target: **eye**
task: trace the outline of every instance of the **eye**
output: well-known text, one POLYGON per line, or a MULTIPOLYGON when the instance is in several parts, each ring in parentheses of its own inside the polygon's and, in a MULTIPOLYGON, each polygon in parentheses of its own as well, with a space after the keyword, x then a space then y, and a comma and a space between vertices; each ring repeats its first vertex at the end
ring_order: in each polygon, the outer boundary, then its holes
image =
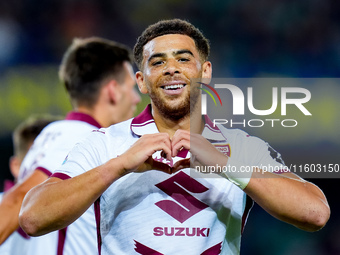
POLYGON ((158 60, 160 61, 156 61, 152 63, 152 66, 156 66, 160 65, 165 61, 158 60))
POLYGON ((185 58, 181 58, 177 61, 182 62, 186 62, 190 60, 191 59, 185 58))

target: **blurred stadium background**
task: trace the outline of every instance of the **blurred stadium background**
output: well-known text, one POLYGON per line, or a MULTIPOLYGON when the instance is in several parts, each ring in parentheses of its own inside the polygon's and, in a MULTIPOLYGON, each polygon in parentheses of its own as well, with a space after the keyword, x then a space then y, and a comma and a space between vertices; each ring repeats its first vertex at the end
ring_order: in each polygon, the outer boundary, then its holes
MULTIPOLYGON (((119 41, 133 47, 137 37, 146 26, 161 19, 176 18, 187 19, 201 29, 211 42, 214 77, 254 78, 259 77, 326 78, 340 78, 340 2, 336 0, 303 0, 299 1, 283 0, 262 0, 258 1, 232 0, 183 0, 147 1, 127 0, 123 1, 101 0, 13 0, 0 2, 0 159, 1 169, 0 182, 1 188, 4 179, 9 178, 8 160, 12 153, 11 133, 16 126, 29 115, 35 113, 65 114, 71 107, 66 94, 57 77, 58 66, 64 51, 74 37, 100 36, 119 41)), ((313 93, 307 108, 314 114, 299 128, 285 132, 281 129, 255 129, 247 131, 269 141, 283 156, 287 164, 326 163, 339 164, 340 140, 340 122, 339 105, 340 85, 336 79, 329 84, 324 84, 322 79, 317 83, 302 85, 313 93)), ((255 205, 251 213, 243 236, 241 254, 248 255, 340 255, 340 214, 337 196, 338 192, 339 174, 335 174, 333 178, 311 180, 322 188, 328 198, 332 212, 331 219, 325 228, 316 233, 304 232, 270 217, 262 209, 255 205)), ((138 108, 139 113, 149 101, 144 97, 138 108)))

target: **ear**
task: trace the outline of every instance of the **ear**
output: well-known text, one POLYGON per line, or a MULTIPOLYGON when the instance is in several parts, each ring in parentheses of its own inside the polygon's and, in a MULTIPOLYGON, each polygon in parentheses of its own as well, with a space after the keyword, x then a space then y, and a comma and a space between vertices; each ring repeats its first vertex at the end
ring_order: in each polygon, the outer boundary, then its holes
POLYGON ((11 156, 9 162, 9 167, 12 174, 15 179, 17 179, 19 174, 21 162, 17 156, 11 156))
POLYGON ((142 72, 140 71, 139 70, 136 74, 136 81, 139 89, 142 94, 146 94, 148 93, 147 88, 144 82, 144 77, 142 72))
POLYGON ((206 80, 205 81, 206 83, 210 83, 210 82, 212 75, 212 63, 209 61, 207 61, 203 63, 202 68, 202 78, 206 80))
POLYGON ((120 100, 121 96, 120 90, 120 86, 117 82, 116 80, 110 80, 104 87, 105 92, 106 90, 107 96, 110 102, 114 104, 118 102, 120 100))

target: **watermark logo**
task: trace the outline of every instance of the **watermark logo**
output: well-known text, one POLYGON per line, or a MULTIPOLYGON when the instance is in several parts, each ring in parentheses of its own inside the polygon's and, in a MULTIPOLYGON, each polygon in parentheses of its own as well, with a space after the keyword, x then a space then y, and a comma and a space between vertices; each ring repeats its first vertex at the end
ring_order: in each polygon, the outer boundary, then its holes
POLYGON ((264 102, 271 104, 264 109, 256 108, 254 101, 254 92, 259 88, 253 87, 247 87, 245 94, 240 87, 220 80, 211 80, 210 85, 199 81, 195 81, 201 85, 197 88, 203 91, 201 95, 201 115, 208 115, 208 108, 212 106, 207 98, 208 94, 213 101, 216 108, 218 105, 215 97, 217 97, 220 102, 220 107, 228 108, 232 108, 232 116, 243 116, 251 114, 257 116, 266 116, 266 118, 257 118, 245 119, 236 121, 235 119, 225 119, 225 110, 223 113, 223 118, 218 118, 212 119, 214 124, 228 124, 232 127, 238 125, 238 127, 261 127, 267 124, 273 127, 279 123, 284 127, 294 127, 298 125, 298 121, 295 119, 281 119, 277 118, 279 109, 279 116, 287 116, 288 109, 295 114, 298 112, 304 116, 311 116, 312 114, 307 108, 305 104, 311 100, 311 94, 308 89, 300 87, 273 87, 269 90, 267 89, 265 95, 258 92, 258 90, 256 95, 264 102), (229 96, 232 96, 228 103, 224 96, 227 92, 229 96), (275 116, 276 118, 270 118, 271 115, 275 116))
MULTIPOLYGON (((213 91, 215 95, 216 95, 219 100, 221 106, 223 106, 222 101, 219 95, 215 89, 211 86, 202 82, 198 82, 198 83, 207 87, 212 91, 213 91)), ((200 89, 205 92, 211 97, 215 104, 216 107, 217 105, 216 101, 214 97, 210 91, 201 87, 198 87, 198 89, 200 89)), ((204 94, 201 96, 205 96, 204 94)), ((205 101, 206 102, 206 99, 205 97, 205 101)), ((205 105, 207 104, 205 103, 205 105)))

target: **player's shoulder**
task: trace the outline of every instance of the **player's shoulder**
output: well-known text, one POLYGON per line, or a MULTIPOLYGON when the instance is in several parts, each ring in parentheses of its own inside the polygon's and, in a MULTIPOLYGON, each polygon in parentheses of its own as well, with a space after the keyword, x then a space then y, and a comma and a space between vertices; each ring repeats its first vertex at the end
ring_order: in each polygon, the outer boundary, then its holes
POLYGON ((251 144, 261 146, 261 145, 265 145, 266 143, 264 140, 256 136, 251 135, 247 132, 241 129, 235 129, 237 128, 229 129, 222 125, 218 125, 218 127, 222 133, 225 137, 238 142, 239 143, 251 144))
POLYGON ((98 133, 103 134, 107 136, 114 137, 127 136, 131 134, 131 130, 130 128, 132 120, 133 119, 130 119, 119 123, 117 123, 106 128, 102 128, 97 130, 94 130, 93 133, 98 133))
POLYGON ((221 124, 217 124, 217 126, 222 133, 225 134, 231 135, 234 136, 238 136, 249 137, 249 134, 245 131, 240 129, 234 128, 228 128, 221 124))
POLYGON ((110 126, 106 128, 102 128, 94 130, 92 130, 91 134, 86 138, 87 142, 94 144, 98 144, 99 143, 103 144, 108 144, 114 141, 115 144, 120 144, 132 137, 130 127, 132 119, 127 120, 110 126))
POLYGON ((40 145, 49 143, 49 147, 58 148, 56 147, 65 148, 73 145, 78 141, 82 139, 91 133, 91 131, 98 129, 97 127, 90 124, 86 122, 77 120, 60 120, 52 123, 45 127, 39 135, 33 145, 42 146, 40 145))
POLYGON ((63 124, 64 120, 56 120, 58 121, 54 121, 50 123, 44 127, 40 134, 46 133, 54 130, 58 130, 58 129, 62 122, 63 124))
POLYGON ((54 136, 57 134, 59 134, 61 131, 60 127, 60 123, 64 121, 65 120, 59 120, 57 121, 51 122, 51 123, 44 127, 34 141, 33 145, 30 150, 36 149, 36 147, 39 147, 41 143, 45 143, 49 137, 54 136))
POLYGON ((51 123, 45 127, 41 133, 52 133, 56 132, 61 133, 78 133, 83 131, 85 132, 90 130, 91 132, 93 129, 97 129, 98 128, 86 122, 78 120, 59 120, 51 123))
POLYGON ((97 129, 97 127, 85 121, 79 120, 60 120, 50 124, 51 127, 49 128, 53 128, 57 129, 58 128, 62 130, 65 130, 65 132, 70 131, 77 130, 78 128, 86 130, 90 130, 97 129))
POLYGON ((115 138, 125 138, 131 136, 131 131, 130 127, 132 119, 130 119, 119 123, 117 123, 106 128, 102 128, 94 130, 92 130, 91 134, 88 139, 104 139, 106 140, 115 138))

